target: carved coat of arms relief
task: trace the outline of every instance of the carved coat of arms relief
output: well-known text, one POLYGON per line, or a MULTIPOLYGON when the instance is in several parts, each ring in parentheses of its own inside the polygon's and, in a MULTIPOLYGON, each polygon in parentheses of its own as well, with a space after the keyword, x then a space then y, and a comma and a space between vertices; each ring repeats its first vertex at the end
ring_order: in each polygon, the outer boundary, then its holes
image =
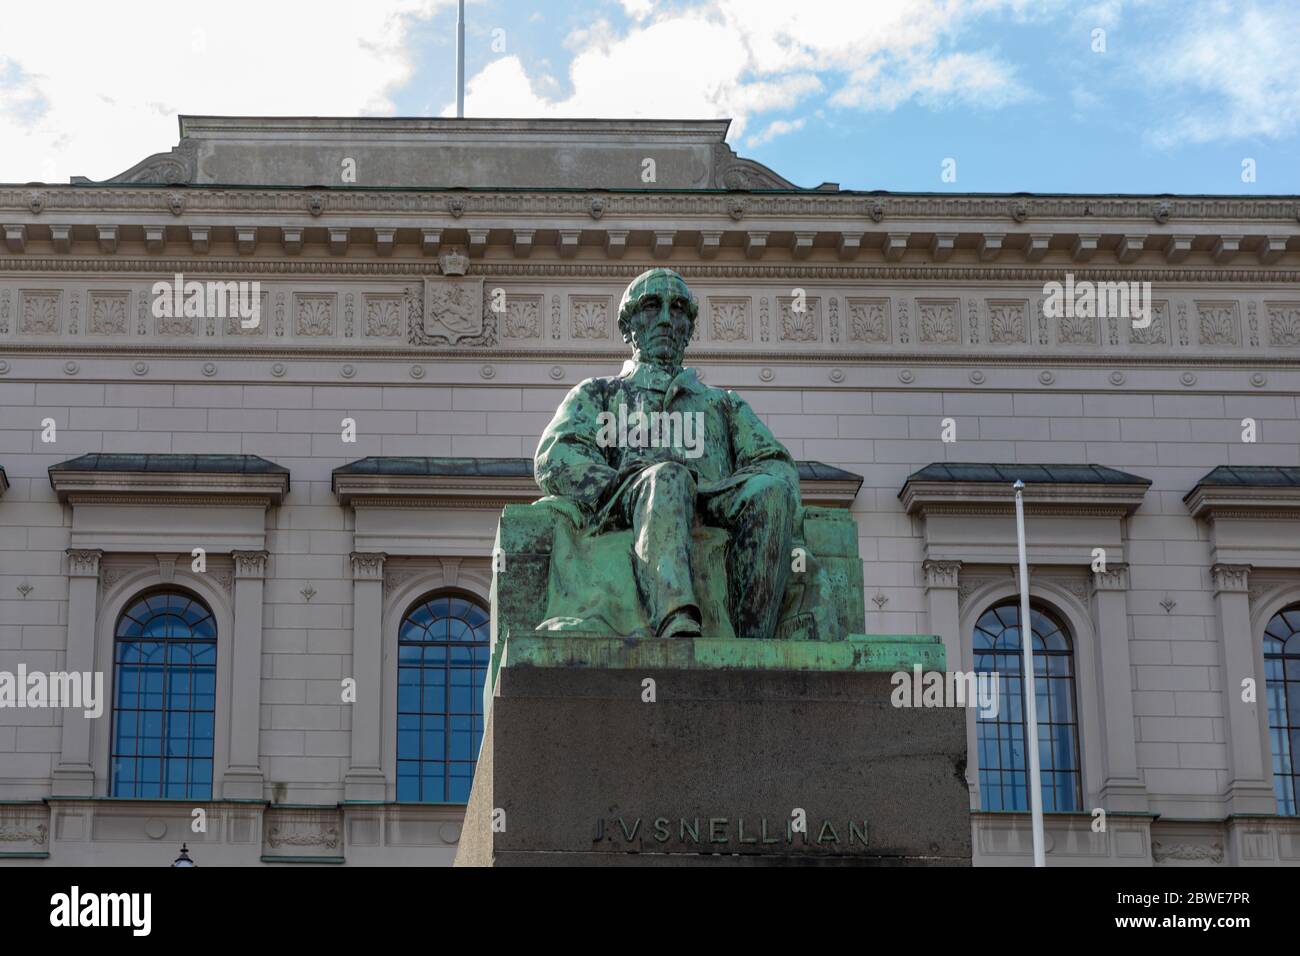
POLYGON ((459 340, 481 337, 484 331, 484 278, 462 278, 433 277, 424 280, 424 332, 426 337, 442 337, 450 344, 456 344, 459 340))

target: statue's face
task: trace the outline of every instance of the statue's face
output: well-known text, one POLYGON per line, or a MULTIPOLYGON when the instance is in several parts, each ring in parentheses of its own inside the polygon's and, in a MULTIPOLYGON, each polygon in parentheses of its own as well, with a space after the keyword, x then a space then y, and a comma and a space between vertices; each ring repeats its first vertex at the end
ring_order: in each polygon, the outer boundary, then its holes
POLYGON ((648 281, 642 294, 640 309, 632 315, 628 323, 629 338, 641 361, 680 367, 692 332, 693 323, 689 313, 689 294, 683 285, 669 276, 655 276, 648 281))

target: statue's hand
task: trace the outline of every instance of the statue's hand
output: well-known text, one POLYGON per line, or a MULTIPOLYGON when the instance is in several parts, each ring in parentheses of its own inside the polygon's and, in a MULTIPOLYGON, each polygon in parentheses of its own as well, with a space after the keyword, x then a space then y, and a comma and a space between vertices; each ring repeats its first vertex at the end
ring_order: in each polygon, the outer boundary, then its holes
POLYGON ((581 529, 586 522, 581 509, 572 500, 560 496, 550 495, 537 500, 534 504, 546 507, 558 512, 570 521, 575 529, 581 529))

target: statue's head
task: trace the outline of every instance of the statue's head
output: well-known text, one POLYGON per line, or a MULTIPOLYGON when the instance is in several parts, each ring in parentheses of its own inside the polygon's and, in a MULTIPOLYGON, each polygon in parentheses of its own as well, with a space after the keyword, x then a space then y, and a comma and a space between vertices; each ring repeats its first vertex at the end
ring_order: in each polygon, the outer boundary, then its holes
POLYGON ((641 361, 680 367, 698 315, 698 302, 682 277, 674 271, 664 268, 656 268, 643 273, 632 281, 623 294, 618 313, 618 326, 624 340, 633 346, 635 356, 641 361))

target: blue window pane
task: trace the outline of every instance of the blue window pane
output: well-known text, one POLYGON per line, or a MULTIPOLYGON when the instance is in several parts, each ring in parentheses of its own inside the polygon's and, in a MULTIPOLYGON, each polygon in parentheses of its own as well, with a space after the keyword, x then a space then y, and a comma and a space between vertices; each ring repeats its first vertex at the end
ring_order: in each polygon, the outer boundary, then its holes
POLYGON ((424 686, 422 696, 422 713, 442 713, 445 709, 445 692, 441 686, 424 686))
POLYGON ((210 760, 197 760, 192 761, 191 774, 192 779, 201 782, 210 784, 212 777, 212 764, 210 760))
POLYGON ((129 758, 118 758, 113 761, 112 768, 112 774, 114 793, 119 796, 134 796, 135 759, 129 758))
POLYGON ((444 727, 442 718, 426 718, 425 727, 423 733, 423 757, 427 760, 441 760, 445 759, 446 732, 444 727))
POLYGON ((112 764, 112 795, 142 798, 211 798, 215 697, 216 628, 209 610, 191 595, 178 592, 157 592, 138 599, 118 621, 116 632, 115 704, 112 764))
POLYGON ((397 781, 397 800, 407 802, 415 802, 420 800, 419 785, 419 777, 415 775, 403 775, 399 773, 397 781))
POLYGON ((397 752, 399 758, 409 758, 418 759, 420 755, 420 736, 418 731, 406 730, 398 730, 397 752))
MULTIPOLYGON (((399 682, 398 695, 398 712, 403 713, 418 713, 420 709, 420 690, 418 683, 414 685, 399 682)), ((418 679, 418 672, 404 669, 405 673, 401 676, 413 675, 418 679)))
POLYGON ((490 654, 488 611, 465 597, 437 596, 416 602, 406 614, 399 629, 399 668, 398 711, 399 756, 411 755, 410 767, 399 768, 398 800, 466 801, 482 736, 481 697, 490 654), (417 729, 408 719, 419 714, 418 737, 413 744, 412 733, 417 729), (448 722, 446 713, 457 715, 448 722), (418 797, 413 781, 418 779, 418 797))
POLYGON ((451 763, 448 769, 448 789, 447 800, 454 802, 467 802, 470 796, 474 767, 474 763, 451 763))
POLYGON ((421 781, 421 799, 425 801, 440 802, 446 800, 445 791, 445 772, 443 764, 426 762, 422 764, 421 781))
MULTIPOLYGON (((1023 665, 1018 602, 1009 602, 990 609, 981 616, 971 639, 976 671, 998 674, 999 712, 995 718, 976 717, 981 802, 984 809, 1019 810, 1028 807, 1027 762, 1023 665)), ((1073 697, 1073 658, 1068 635, 1052 616, 1037 610, 1032 613, 1035 654, 1035 710, 1039 728, 1038 750, 1045 809, 1074 810, 1080 803, 1079 790, 1077 722, 1073 697)))

